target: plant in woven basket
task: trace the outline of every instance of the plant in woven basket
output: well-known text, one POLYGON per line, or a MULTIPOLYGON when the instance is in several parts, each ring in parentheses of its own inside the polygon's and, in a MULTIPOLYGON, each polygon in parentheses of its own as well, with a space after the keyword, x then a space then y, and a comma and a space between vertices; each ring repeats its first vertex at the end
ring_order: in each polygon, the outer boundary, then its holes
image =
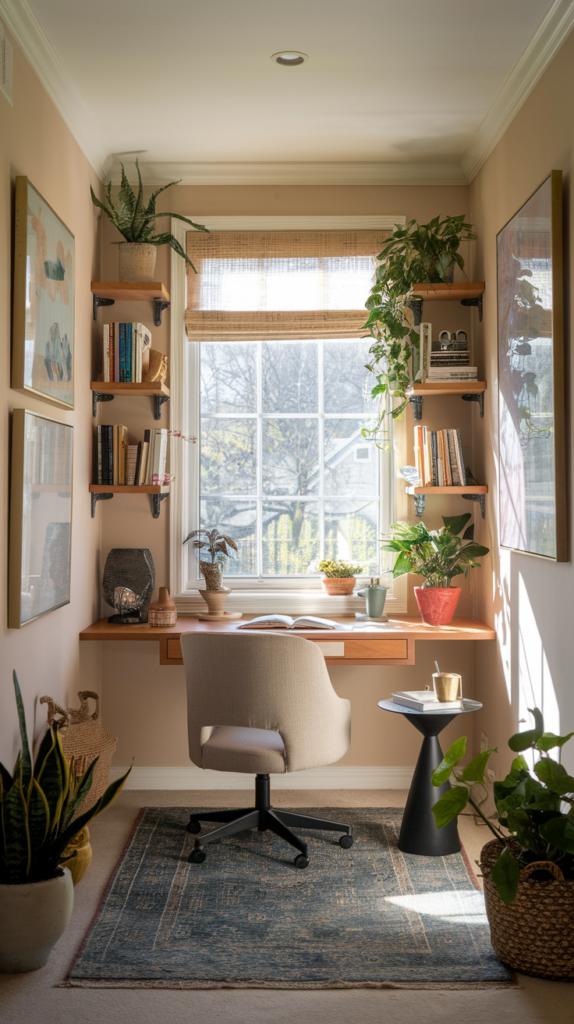
POLYGON ((464 261, 458 250, 462 241, 475 239, 471 224, 465 222, 465 215, 433 218, 428 224, 421 225, 413 219, 404 227, 397 226, 379 254, 374 285, 365 305, 370 312, 364 328, 369 330, 373 343, 370 350, 371 360, 366 368, 374 374, 376 382, 370 394, 381 401, 379 423, 371 430, 363 428, 363 436, 375 435, 380 429, 386 410, 387 398, 399 399, 399 404, 390 410, 393 418, 400 415, 409 401, 406 392, 408 387, 418 377, 420 344, 419 333, 414 328, 420 321, 420 316, 413 317, 414 309, 419 315, 423 300, 413 298, 413 289, 416 284, 427 282, 446 282, 455 263, 463 270, 464 261))
POLYGON ((110 785, 89 810, 74 819, 74 814, 89 792, 97 759, 91 762, 84 774, 77 776, 74 762, 69 765, 64 754, 57 724, 48 729, 42 740, 34 764, 31 757, 22 698, 15 671, 13 676, 22 747, 11 773, 0 763, 0 885, 20 885, 47 880, 57 876, 60 863, 71 858, 63 856, 65 849, 84 827, 111 804, 121 790, 129 772, 110 785))
POLYGON ((466 736, 454 742, 432 775, 433 785, 438 786, 451 778, 452 788, 439 799, 432 808, 438 828, 447 825, 470 804, 504 848, 492 868, 491 877, 504 903, 509 905, 516 896, 522 869, 537 862, 547 862, 558 867, 565 880, 574 880, 574 778, 569 776, 562 764, 549 756, 549 751, 561 747, 574 735, 574 731, 562 737, 545 731, 543 717, 539 709, 531 709, 535 728, 513 735, 508 742, 510 749, 518 755, 512 763, 510 772, 503 781, 494 783, 494 796, 497 812, 496 821, 486 818, 471 796, 470 789, 477 784, 484 785, 484 775, 490 756, 497 748, 479 753, 464 769, 456 767, 464 756, 466 748, 466 736), (523 754, 528 749, 540 755, 531 770, 523 754))
POLYGON ((115 204, 112 199, 112 183, 108 183, 105 204, 99 200, 90 185, 91 196, 93 204, 104 212, 123 237, 126 242, 159 246, 167 244, 195 270, 195 268, 177 239, 169 232, 156 232, 156 219, 160 217, 171 217, 182 221, 199 231, 209 231, 206 227, 195 223, 180 214, 166 212, 156 213, 156 200, 161 193, 179 182, 175 181, 156 189, 151 195, 145 207, 143 196, 143 185, 137 157, 136 166, 139 182, 139 188, 137 196, 131 188, 122 163, 121 185, 115 204))
POLYGON ((226 558, 235 557, 234 553, 238 551, 236 542, 227 535, 220 533, 216 528, 211 530, 203 529, 194 530, 188 534, 183 543, 193 540, 193 545, 200 553, 200 559, 199 564, 200 570, 206 581, 207 590, 222 590, 223 571, 226 558), (201 552, 209 552, 212 562, 207 562, 201 558, 201 552), (203 534, 207 539, 201 540, 203 534))
POLYGON ((326 578, 350 578, 360 574, 364 571, 362 566, 349 564, 341 560, 334 560, 324 559, 318 563, 318 570, 323 573, 326 578))

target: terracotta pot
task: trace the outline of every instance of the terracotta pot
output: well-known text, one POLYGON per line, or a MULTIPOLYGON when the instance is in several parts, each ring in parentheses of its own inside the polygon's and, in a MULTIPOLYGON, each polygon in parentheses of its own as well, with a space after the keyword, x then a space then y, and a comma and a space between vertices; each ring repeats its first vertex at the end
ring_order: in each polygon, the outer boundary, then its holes
POLYGON ((423 622, 429 625, 446 625, 451 622, 461 593, 461 588, 453 587, 444 587, 431 588, 415 587, 414 592, 423 622))
POLYGON ((327 594, 331 596, 348 595, 352 594, 355 588, 356 582, 356 577, 332 577, 330 578, 324 577, 321 581, 323 588, 327 594))
POLYGON ((199 593, 207 605, 209 613, 219 615, 223 613, 225 604, 227 597, 230 592, 229 588, 224 588, 218 591, 208 590, 200 590, 199 593))
POLYGON ((119 253, 119 282, 154 282, 157 247, 149 243, 123 242, 118 245, 119 253))
POLYGON ((45 965, 52 949, 68 925, 73 908, 74 888, 70 871, 64 867, 63 873, 45 881, 16 885, 0 885, 0 973, 23 973, 37 970, 45 965))

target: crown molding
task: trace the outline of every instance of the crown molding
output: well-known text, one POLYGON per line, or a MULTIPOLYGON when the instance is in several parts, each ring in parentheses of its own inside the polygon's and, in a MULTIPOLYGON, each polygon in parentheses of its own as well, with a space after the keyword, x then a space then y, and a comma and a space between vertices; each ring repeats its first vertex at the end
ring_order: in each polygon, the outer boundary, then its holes
POLYGON ((550 63, 574 26, 574 0, 555 0, 528 44, 515 63, 493 103, 485 116, 461 161, 466 180, 470 183, 484 164, 550 63))
MULTIPOLYGON (((188 162, 140 161, 140 170, 147 185, 158 186, 177 179, 182 185, 201 186, 220 185, 321 185, 463 185, 467 183, 460 166, 455 162, 441 163, 373 162, 188 162)), ((109 176, 114 184, 120 183, 120 162, 115 160, 109 176)), ((129 177, 135 176, 135 163, 123 161, 129 177)))
POLYGON ((107 152, 91 114, 64 68, 56 52, 33 11, 26 0, 0 0, 0 17, 7 27, 37 76, 100 180, 104 178, 107 152))

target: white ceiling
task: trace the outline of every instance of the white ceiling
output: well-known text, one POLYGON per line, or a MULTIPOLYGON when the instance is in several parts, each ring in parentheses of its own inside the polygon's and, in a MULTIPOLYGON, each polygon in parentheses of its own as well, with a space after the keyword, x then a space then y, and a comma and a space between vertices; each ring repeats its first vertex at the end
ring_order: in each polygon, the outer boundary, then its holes
MULTIPOLYGON (((486 116, 549 13, 572 6, 560 0, 244 0, 71 0, 27 0, 71 85, 77 102, 83 102, 99 152, 110 154, 142 149, 144 164, 279 164, 292 163, 409 165, 421 177, 441 177, 437 168, 459 167, 486 116), (270 54, 289 47, 309 54, 309 61, 293 69, 271 63, 270 54)), ((22 8, 26 0, 3 0, 0 10, 7 5, 22 8)))

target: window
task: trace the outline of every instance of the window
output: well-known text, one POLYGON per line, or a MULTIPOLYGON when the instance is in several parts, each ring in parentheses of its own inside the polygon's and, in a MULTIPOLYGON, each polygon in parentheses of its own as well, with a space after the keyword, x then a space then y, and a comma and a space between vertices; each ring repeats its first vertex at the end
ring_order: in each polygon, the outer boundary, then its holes
MULTIPOLYGON (((374 259, 387 234, 387 224, 377 231, 219 231, 209 235, 189 232, 186 248, 199 273, 188 275, 186 315, 187 339, 174 343, 171 374, 183 380, 176 396, 172 382, 172 424, 181 399, 184 432, 197 436, 197 445, 181 447, 171 466, 176 475, 172 504, 172 574, 180 578, 174 589, 182 609, 195 610, 185 597, 202 585, 194 549, 187 544, 182 558, 176 539, 196 528, 218 527, 237 541, 238 557, 226 564, 226 582, 235 591, 259 589, 268 596, 274 588, 298 593, 311 585, 316 603, 318 563, 322 558, 341 558, 363 566, 365 576, 381 572, 380 536, 393 518, 392 453, 383 453, 362 435, 362 428, 373 422, 375 412, 370 396, 372 377, 365 368, 371 339, 361 337, 365 317, 364 302, 374 273, 374 259)), ((250 611, 266 610, 255 605, 250 597, 250 611)), ((172 282, 172 307, 177 300, 172 282)))

